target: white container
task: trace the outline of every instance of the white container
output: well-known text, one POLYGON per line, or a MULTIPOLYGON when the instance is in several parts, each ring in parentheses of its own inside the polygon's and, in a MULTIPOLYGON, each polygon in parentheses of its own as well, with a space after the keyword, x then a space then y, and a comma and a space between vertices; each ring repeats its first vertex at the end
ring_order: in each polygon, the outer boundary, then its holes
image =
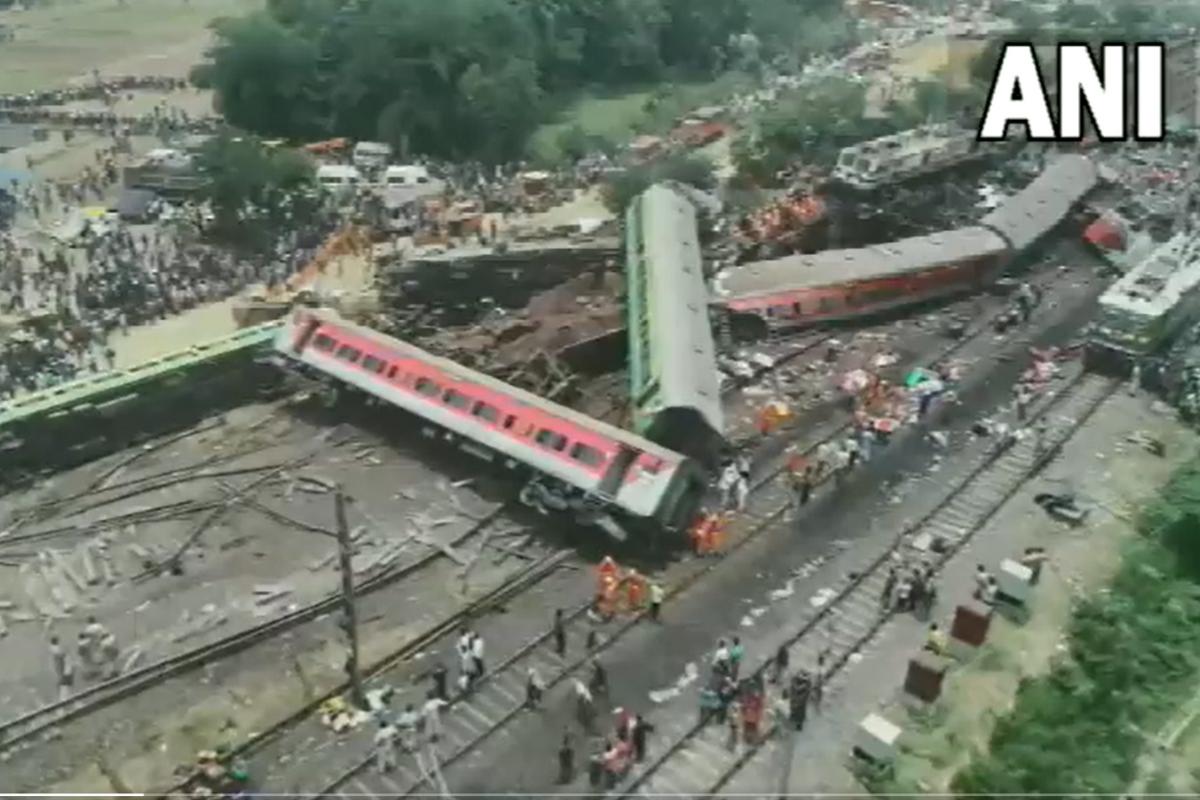
POLYGON ((1032 582, 1032 569, 1012 559, 1006 559, 1001 563, 997 577, 999 592, 1012 600, 1022 604, 1026 603, 1031 592, 1032 582))
POLYGON ((855 737, 855 749, 868 758, 877 763, 889 763, 895 758, 897 742, 902 732, 900 728, 881 716, 872 713, 861 721, 855 737))

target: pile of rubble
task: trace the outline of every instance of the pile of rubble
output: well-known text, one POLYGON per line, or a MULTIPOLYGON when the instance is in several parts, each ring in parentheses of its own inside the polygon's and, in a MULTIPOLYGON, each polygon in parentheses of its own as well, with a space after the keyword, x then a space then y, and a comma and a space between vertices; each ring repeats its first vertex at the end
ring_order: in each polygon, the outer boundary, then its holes
POLYGON ((445 329, 425 338, 421 343, 423 347, 460 363, 496 376, 548 398, 566 402, 569 388, 574 385, 575 365, 584 361, 576 353, 591 344, 623 335, 624 317, 620 301, 625 289, 619 273, 606 272, 596 275, 577 276, 550 290, 535 295, 525 308, 513 313, 495 307, 480 323, 465 328, 445 329))

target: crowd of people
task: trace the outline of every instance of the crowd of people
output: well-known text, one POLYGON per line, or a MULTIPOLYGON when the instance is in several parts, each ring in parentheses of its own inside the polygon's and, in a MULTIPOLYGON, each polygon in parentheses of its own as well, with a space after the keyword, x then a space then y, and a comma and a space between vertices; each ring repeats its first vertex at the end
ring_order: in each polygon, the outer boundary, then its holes
POLYGON ((60 105, 70 102, 117 97, 120 93, 136 90, 172 91, 185 89, 189 83, 184 79, 175 77, 143 75, 100 78, 98 73, 94 72, 93 79, 75 86, 51 89, 43 89, 20 93, 0 94, 0 109, 8 109, 60 105))
POLYGON ((89 130, 124 138, 133 135, 151 135, 166 136, 190 133, 213 133, 220 127, 220 118, 213 114, 193 115, 164 101, 157 104, 149 111, 138 114, 121 114, 114 109, 121 97, 132 98, 133 92, 142 91, 172 92, 185 90, 189 86, 185 79, 157 76, 131 76, 103 79, 96 74, 92 80, 74 87, 17 94, 0 95, 0 120, 12 123, 39 125, 62 129, 64 137, 69 138, 76 129, 89 130), (104 108, 64 108, 66 104, 97 100, 104 108))
POLYGON ((57 635, 50 636, 49 643, 51 664, 56 680, 60 700, 65 700, 75 690, 77 671, 81 672, 81 680, 87 682, 114 679, 119 673, 121 651, 115 635, 93 616, 89 616, 84 627, 78 632, 74 656, 66 648, 57 635))
POLYGON ((181 240, 181 235, 161 226, 140 233, 118 223, 102 233, 82 235, 82 248, 23 251, 10 236, 0 238, 0 310, 25 319, 23 326, 0 341, 0 400, 53 386, 84 374, 113 368, 115 359, 111 336, 128 334, 130 327, 177 315, 199 305, 232 297, 252 285, 279 286, 312 257, 333 221, 280 241, 275 258, 238 258, 229 252, 181 240))

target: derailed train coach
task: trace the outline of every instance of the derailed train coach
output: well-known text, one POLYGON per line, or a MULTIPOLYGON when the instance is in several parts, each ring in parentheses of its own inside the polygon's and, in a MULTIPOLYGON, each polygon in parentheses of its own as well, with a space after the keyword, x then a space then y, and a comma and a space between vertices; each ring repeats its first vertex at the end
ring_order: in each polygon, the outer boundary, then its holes
POLYGON ((274 339, 282 323, 275 320, 153 359, 135 366, 92 375, 0 403, 0 486, 18 485, 42 473, 72 467, 150 437, 176 431, 235 404, 269 397, 278 387, 277 371, 268 364, 274 339))
POLYGON ((690 200, 662 184, 653 186, 633 200, 626 214, 625 224, 630 397, 634 430, 659 444, 704 461, 711 461, 722 448, 724 419, 708 299, 708 291, 703 269, 696 209, 690 200))
POLYGON ((426 432, 480 458, 529 478, 520 496, 524 502, 539 509, 567 512, 584 524, 595 524, 620 539, 631 532, 679 531, 688 525, 705 490, 705 473, 695 461, 634 434, 599 421, 394 338, 345 320, 332 311, 303 309, 290 317, 276 339, 275 348, 290 364, 312 375, 358 390, 419 418, 426 432))
POLYGON ((721 271, 713 282, 715 304, 733 315, 752 315, 775 327, 795 327, 874 315, 983 288, 1063 221, 1100 180, 1093 161, 1081 155, 1062 155, 1054 157, 1036 179, 974 225, 867 247, 830 251, 751 263, 721 271))

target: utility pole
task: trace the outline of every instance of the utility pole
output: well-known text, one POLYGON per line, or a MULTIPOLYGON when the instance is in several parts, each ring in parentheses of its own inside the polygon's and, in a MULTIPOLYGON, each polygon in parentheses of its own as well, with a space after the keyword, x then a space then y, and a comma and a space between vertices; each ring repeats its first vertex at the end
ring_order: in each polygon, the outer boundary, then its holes
POLYGON ((367 705, 360 672, 356 606, 353 581, 352 558, 352 545, 345 512, 346 497, 340 485, 335 492, 335 507, 340 571, 341 575, 342 617, 339 623, 346 635, 348 644, 348 650, 345 669, 350 680, 353 701, 357 707, 365 709, 367 705))

